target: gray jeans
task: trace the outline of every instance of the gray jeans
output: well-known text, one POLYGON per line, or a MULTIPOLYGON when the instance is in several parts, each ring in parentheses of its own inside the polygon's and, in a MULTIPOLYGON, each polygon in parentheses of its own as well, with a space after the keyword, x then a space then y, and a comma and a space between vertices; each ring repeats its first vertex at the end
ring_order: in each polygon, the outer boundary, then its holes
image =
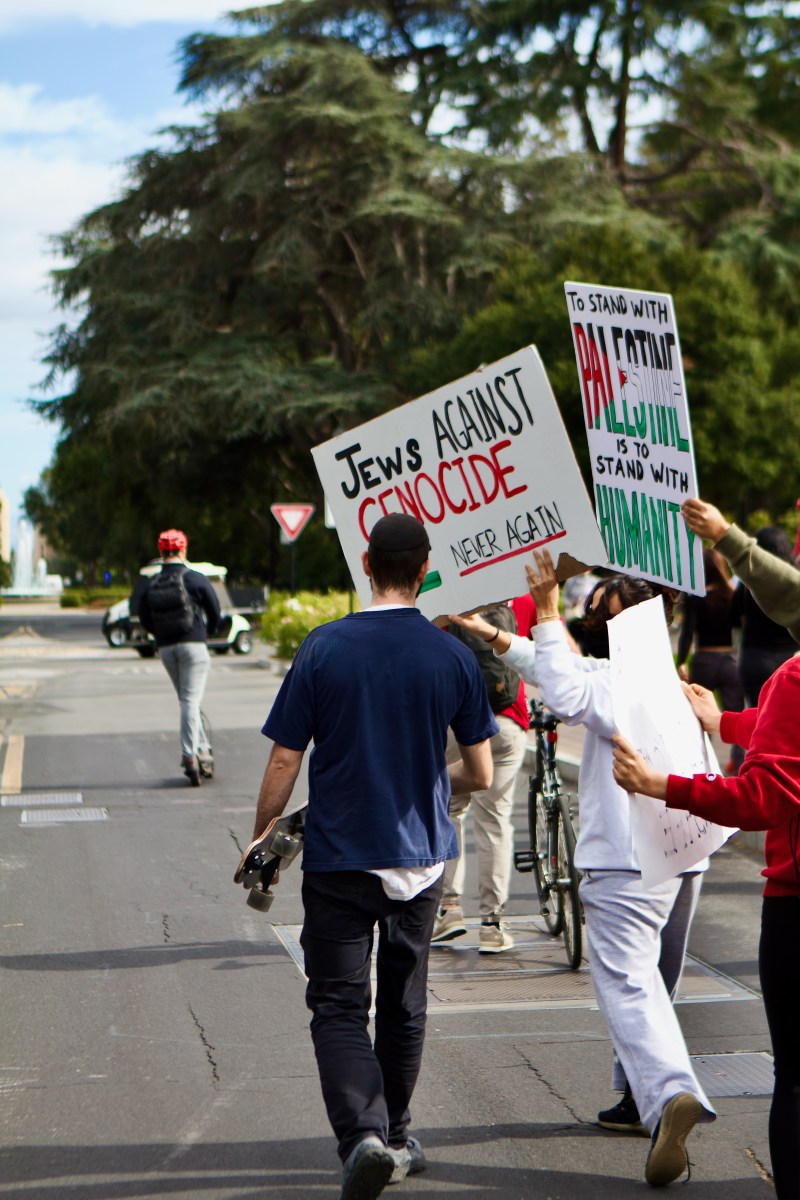
POLYGON ((200 714, 210 663, 208 650, 205 642, 187 642, 160 647, 160 658, 172 682, 180 702, 180 736, 182 757, 195 757, 208 753, 209 748, 203 735, 200 714))

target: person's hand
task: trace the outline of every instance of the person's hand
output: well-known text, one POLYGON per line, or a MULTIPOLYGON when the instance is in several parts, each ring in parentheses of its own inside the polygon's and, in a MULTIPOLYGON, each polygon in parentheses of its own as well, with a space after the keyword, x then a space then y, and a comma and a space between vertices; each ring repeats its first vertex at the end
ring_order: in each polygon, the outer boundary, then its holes
POLYGON ((715 543, 723 537, 730 527, 730 523, 726 521, 718 509, 698 498, 689 498, 681 505, 681 513, 689 529, 696 534, 715 543))
POLYGON ((637 793, 661 799, 666 799, 667 776, 656 772, 637 750, 617 732, 611 737, 614 745, 613 755, 614 759, 613 774, 616 781, 623 789, 630 793, 637 793))
POLYGON ((533 555, 537 566, 526 564, 526 572, 530 593, 536 605, 538 619, 559 617, 559 585, 550 553, 546 549, 542 551, 534 550, 533 555))
POLYGON ((685 683, 689 683, 689 674, 688 669, 684 663, 677 667, 677 672, 680 680, 685 683))
POLYGON ((448 621, 452 624, 456 624, 464 628, 470 633, 486 641, 493 637, 496 627, 488 623, 481 615, 476 613, 466 617, 455 614, 449 614, 448 621))
POLYGON ((721 714, 715 698, 714 693, 698 684, 683 683, 682 687, 702 727, 706 733, 719 733, 721 714))

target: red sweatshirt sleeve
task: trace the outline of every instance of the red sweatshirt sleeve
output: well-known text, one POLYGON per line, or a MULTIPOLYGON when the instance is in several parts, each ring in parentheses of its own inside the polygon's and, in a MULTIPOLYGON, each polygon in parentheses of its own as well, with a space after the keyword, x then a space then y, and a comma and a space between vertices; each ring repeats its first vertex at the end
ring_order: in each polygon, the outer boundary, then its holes
POLYGON ((669 807, 685 810, 723 825, 737 826, 745 830, 765 830, 783 825, 800 812, 800 659, 794 658, 783 664, 763 687, 758 709, 742 714, 724 714, 732 718, 738 717, 735 741, 751 732, 746 759, 737 777, 728 778, 713 774, 701 774, 688 778, 669 775, 666 802, 669 807), (749 732, 745 719, 754 711, 757 715, 749 732))
POLYGON ((723 712, 721 716, 720 735, 723 742, 730 745, 737 744, 746 749, 749 747, 758 714, 758 708, 752 708, 739 712, 723 712))

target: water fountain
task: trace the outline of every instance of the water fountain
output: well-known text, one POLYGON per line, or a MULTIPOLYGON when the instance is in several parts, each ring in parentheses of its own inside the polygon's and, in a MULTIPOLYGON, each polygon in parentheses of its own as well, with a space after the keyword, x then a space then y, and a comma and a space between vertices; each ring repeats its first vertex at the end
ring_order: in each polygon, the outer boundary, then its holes
POLYGON ((9 599, 21 599, 56 598, 62 589, 60 576, 47 576, 47 563, 42 557, 34 565, 34 531, 31 523, 27 518, 23 517, 19 519, 17 544, 14 556, 11 587, 2 589, 2 597, 9 599))

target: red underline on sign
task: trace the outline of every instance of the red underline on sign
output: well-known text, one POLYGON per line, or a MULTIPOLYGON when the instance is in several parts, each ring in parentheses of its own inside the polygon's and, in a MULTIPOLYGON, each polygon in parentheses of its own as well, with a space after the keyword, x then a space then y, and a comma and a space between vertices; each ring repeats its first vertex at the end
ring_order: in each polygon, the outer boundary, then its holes
POLYGON ((502 555, 469 567, 459 573, 459 577, 464 577, 484 568, 519 555, 523 553, 527 553, 534 549, 565 536, 567 531, 565 530, 538 541, 531 543, 502 555))

